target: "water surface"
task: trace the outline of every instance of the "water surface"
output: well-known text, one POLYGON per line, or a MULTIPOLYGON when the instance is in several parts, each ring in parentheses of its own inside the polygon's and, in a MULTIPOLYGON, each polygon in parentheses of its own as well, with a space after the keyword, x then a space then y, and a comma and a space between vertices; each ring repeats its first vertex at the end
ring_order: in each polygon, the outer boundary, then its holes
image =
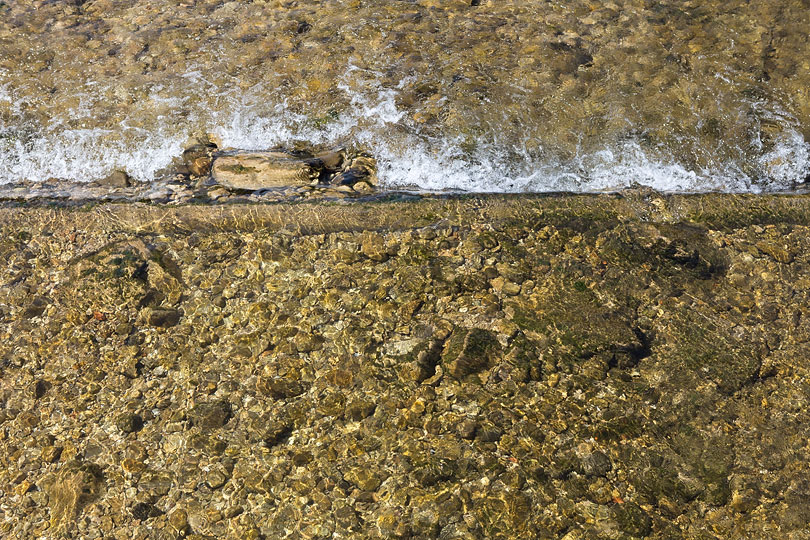
POLYGON ((169 173, 193 137, 208 136, 224 148, 261 149, 303 141, 315 144, 353 144, 376 155, 384 187, 432 190, 503 191, 592 191, 618 189, 636 183, 670 191, 777 191, 793 189, 810 175, 810 14, 807 0, 707 2, 595 1, 437 1, 259 1, 173 0, 56 2, 0 1, 0 182, 41 181, 56 178, 80 182, 97 179, 121 168, 138 180, 150 181, 169 173))

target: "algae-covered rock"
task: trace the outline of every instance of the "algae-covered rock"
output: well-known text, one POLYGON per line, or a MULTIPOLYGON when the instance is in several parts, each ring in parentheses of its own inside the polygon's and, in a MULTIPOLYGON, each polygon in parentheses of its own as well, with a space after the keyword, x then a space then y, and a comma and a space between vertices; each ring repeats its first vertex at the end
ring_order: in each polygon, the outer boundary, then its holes
POLYGON ((116 418, 115 423, 116 427, 123 433, 131 433, 140 430, 143 426, 143 420, 139 415, 132 413, 123 413, 116 418))
POLYGON ((146 320, 149 325, 160 327, 171 327, 177 325, 182 317, 182 313, 180 310, 168 308, 156 308, 152 309, 149 309, 146 315, 146 320))
POLYGON ((593 476, 604 476, 612 469, 612 465, 608 456, 599 451, 588 454, 582 458, 582 467, 585 474, 593 476))
POLYGON ((500 352, 500 345, 492 332, 478 328, 467 329, 457 328, 445 344, 442 354, 442 362, 447 372, 459 379, 484 370, 492 366, 497 356, 500 352))
POLYGON ((633 537, 645 537, 650 534, 652 522, 650 518, 640 507, 633 503, 627 502, 616 504, 611 508, 611 514, 613 518, 617 523, 620 530, 633 537))
POLYGON ((229 402, 223 401, 215 401, 213 402, 201 403, 197 405, 187 413, 193 425, 205 430, 210 430, 220 428, 229 420, 232 415, 232 408, 229 402))

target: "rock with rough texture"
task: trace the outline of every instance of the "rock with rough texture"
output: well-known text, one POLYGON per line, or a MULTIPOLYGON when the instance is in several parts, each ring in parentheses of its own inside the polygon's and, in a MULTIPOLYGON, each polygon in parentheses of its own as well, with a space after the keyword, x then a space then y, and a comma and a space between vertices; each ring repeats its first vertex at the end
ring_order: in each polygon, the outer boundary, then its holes
POLYGON ((143 426, 143 420, 139 415, 132 413, 123 413, 116 418, 115 424, 122 433, 131 433, 140 430, 143 426))
POLYGON ((219 156, 213 161, 212 172, 213 178, 220 184, 234 189, 253 190, 301 185, 307 185, 318 178, 319 170, 311 163, 282 152, 259 152, 219 156))
POLYGON ((109 175, 99 180, 98 181, 101 186, 123 188, 130 186, 132 183, 131 179, 127 173, 121 170, 113 172, 109 175))
POLYGON ((500 346, 495 335, 491 332, 480 328, 465 329, 460 328, 455 330, 445 345, 442 355, 442 361, 450 374, 457 378, 462 378, 468 375, 483 371, 494 364, 496 356, 500 351, 500 346))
POLYGON ((206 176, 210 174, 213 161, 212 152, 216 149, 216 145, 210 144, 206 145, 202 144, 198 144, 185 149, 182 155, 183 161, 190 174, 197 176, 206 176))
MULTIPOLYGON (((350 160, 341 171, 330 179, 331 184, 339 186, 356 186, 354 185, 376 186, 378 182, 376 174, 377 165, 376 160, 368 156, 357 156, 350 160)), ((360 190, 366 191, 368 187, 361 187, 360 190)))
POLYGON ((215 402, 202 403, 194 407, 188 414, 194 426, 198 427, 204 430, 210 430, 220 428, 229 420, 232 415, 232 409, 230 403, 223 401, 213 401, 215 402))
POLYGON ((50 523, 52 530, 58 534, 68 535, 73 529, 74 523, 84 506, 92 502, 101 494, 104 487, 104 477, 102 468, 95 464, 78 461, 73 461, 62 466, 56 474, 45 483, 45 490, 48 496, 48 505, 50 512, 50 523))
POLYGON ((156 308, 150 310, 147 315, 147 320, 148 324, 158 327, 170 327, 178 324, 182 316, 182 312, 176 309, 168 308, 156 308))

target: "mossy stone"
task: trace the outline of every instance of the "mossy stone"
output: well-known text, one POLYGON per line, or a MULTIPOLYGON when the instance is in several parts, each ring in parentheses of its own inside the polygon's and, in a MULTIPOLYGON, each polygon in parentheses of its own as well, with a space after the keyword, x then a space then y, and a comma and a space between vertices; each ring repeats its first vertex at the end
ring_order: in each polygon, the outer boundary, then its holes
POLYGON ((465 329, 457 328, 446 343, 442 355, 442 362, 448 373, 459 379, 484 370, 492 366, 501 350, 500 344, 494 334, 490 331, 478 328, 465 329))

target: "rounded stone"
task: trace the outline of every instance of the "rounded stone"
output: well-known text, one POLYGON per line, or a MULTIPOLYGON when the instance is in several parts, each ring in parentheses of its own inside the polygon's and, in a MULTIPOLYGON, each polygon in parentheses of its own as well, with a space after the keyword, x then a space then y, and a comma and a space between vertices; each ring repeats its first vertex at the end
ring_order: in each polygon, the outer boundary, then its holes
POLYGON ((137 414, 129 412, 120 415, 115 419, 115 424, 118 429, 124 433, 132 433, 140 430, 143 426, 143 419, 137 414))

